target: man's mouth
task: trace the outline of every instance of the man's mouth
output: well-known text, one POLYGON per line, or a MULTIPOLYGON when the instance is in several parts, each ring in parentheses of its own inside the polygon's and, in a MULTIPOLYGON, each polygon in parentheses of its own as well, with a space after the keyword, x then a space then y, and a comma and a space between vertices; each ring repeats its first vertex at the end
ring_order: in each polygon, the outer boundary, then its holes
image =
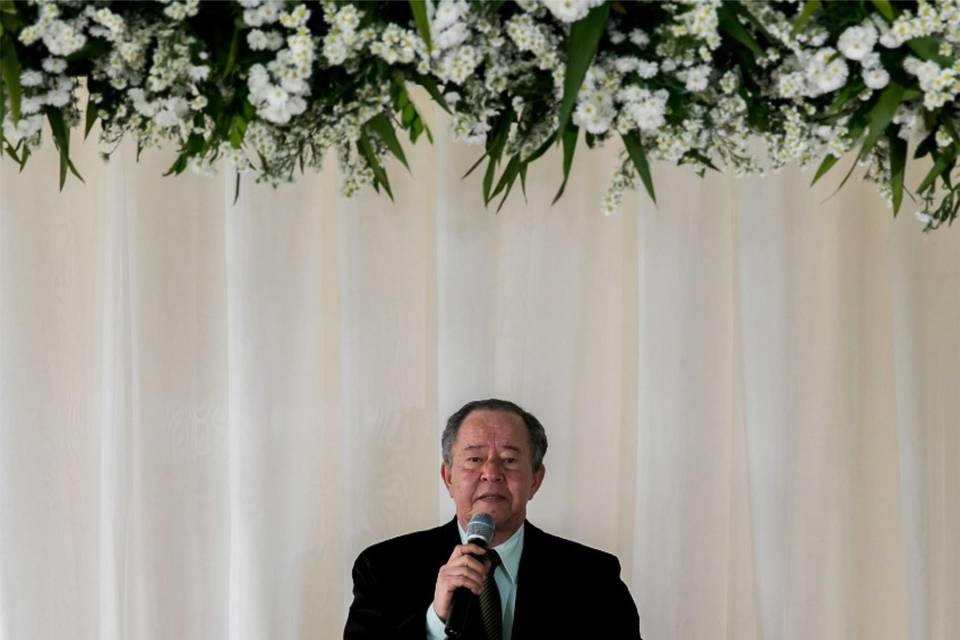
POLYGON ((501 502, 506 500, 506 497, 498 494, 484 494, 478 497, 477 501, 488 503, 496 503, 501 502))

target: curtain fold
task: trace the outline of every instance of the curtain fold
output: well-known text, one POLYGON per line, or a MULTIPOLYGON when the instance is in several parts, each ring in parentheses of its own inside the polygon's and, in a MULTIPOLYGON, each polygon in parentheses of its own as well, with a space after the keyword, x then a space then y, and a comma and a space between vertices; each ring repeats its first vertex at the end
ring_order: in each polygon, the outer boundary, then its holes
POLYGON ((0 162, 0 639, 338 638, 350 602, 352 560, 368 543, 442 522, 454 512, 439 478, 439 438, 445 418, 467 400, 498 395, 516 400, 542 418, 550 440, 545 483, 529 507, 529 518, 548 530, 616 553, 640 610, 644 636, 659 640, 950 639, 960 632, 960 472, 957 468, 960 358, 960 257, 955 229, 924 236, 908 212, 895 220, 869 184, 850 184, 830 200, 831 184, 808 189, 809 176, 796 169, 763 178, 697 177, 682 169, 654 165, 658 201, 627 193, 620 214, 603 217, 597 205, 620 158, 613 148, 578 154, 564 197, 552 208, 561 158, 554 152, 530 170, 525 191, 484 209, 478 174, 460 179, 480 150, 453 143, 437 113, 432 116, 435 144, 408 149, 411 172, 395 163, 388 167, 396 202, 370 192, 350 201, 338 196, 335 165, 276 189, 244 178, 236 203, 234 175, 161 177, 173 153, 122 147, 105 163, 90 144, 75 151, 86 185, 73 180, 58 194, 55 151, 48 144, 19 176, 10 162, 0 162))

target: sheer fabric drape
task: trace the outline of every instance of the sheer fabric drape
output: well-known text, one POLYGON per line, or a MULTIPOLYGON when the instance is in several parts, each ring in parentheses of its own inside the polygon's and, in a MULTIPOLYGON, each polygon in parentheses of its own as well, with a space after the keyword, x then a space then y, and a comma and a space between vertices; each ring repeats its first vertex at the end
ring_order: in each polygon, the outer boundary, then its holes
POLYGON ((548 157, 527 176, 527 202, 516 192, 499 215, 482 207, 478 176, 459 179, 479 151, 451 142, 438 121, 435 145, 410 149, 412 174, 391 166, 396 203, 371 193, 349 201, 338 196, 334 166, 276 190, 245 179, 235 205, 233 176, 160 178, 172 154, 146 152, 138 165, 128 145, 103 164, 92 145, 76 149, 86 185, 73 180, 58 194, 52 144, 19 175, 8 159, 0 169, 0 640, 336 638, 350 600, 350 566, 367 543, 446 520, 453 510, 439 480, 439 436, 444 418, 466 400, 489 395, 513 398, 540 416, 550 436, 546 481, 528 513, 538 526, 617 553, 641 613, 644 636, 658 640, 949 639, 960 630, 960 470, 960 393, 960 252, 955 229, 925 236, 908 212, 895 221, 869 185, 850 185, 825 203, 830 187, 807 190, 808 175, 792 170, 765 179, 697 178, 685 170, 655 166, 658 207, 639 194, 628 195, 618 216, 604 217, 596 205, 618 160, 615 149, 579 153, 565 197, 551 209, 560 158, 548 157))

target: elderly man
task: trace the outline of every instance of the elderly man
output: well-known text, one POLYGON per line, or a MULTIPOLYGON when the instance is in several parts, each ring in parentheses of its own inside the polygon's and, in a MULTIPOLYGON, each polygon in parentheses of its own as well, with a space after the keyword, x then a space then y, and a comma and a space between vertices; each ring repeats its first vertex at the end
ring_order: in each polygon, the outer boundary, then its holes
POLYGON ((445 626, 457 588, 466 588, 467 608, 473 610, 463 637, 473 640, 524 640, 542 638, 608 638, 640 640, 639 619, 635 604, 620 575, 617 557, 546 533, 526 521, 526 507, 543 482, 545 471, 542 461, 548 445, 544 430, 537 418, 512 402, 493 399, 470 402, 450 417, 443 434, 441 477, 456 507, 456 517, 444 526, 403 536, 371 546, 360 554, 353 568, 354 596, 344 631, 344 639, 432 639, 445 637, 445 626), (466 531, 471 517, 480 511, 491 516, 496 526, 489 552, 477 544, 466 544, 466 531))

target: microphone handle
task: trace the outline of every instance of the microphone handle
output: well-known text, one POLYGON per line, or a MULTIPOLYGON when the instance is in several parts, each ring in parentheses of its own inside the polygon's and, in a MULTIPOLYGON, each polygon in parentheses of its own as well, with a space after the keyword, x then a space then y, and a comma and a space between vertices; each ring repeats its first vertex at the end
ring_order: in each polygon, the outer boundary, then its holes
MULTIPOLYGON (((476 596, 468 589, 464 587, 460 587, 455 590, 453 596, 445 627, 445 632, 447 637, 457 639, 464 638, 467 627, 468 619, 472 616, 473 605, 476 600, 476 596)), ((481 560, 483 559, 469 553, 473 557, 481 560)), ((477 540, 472 543, 478 544, 477 540)), ((486 545, 479 545, 486 548, 486 545)))

